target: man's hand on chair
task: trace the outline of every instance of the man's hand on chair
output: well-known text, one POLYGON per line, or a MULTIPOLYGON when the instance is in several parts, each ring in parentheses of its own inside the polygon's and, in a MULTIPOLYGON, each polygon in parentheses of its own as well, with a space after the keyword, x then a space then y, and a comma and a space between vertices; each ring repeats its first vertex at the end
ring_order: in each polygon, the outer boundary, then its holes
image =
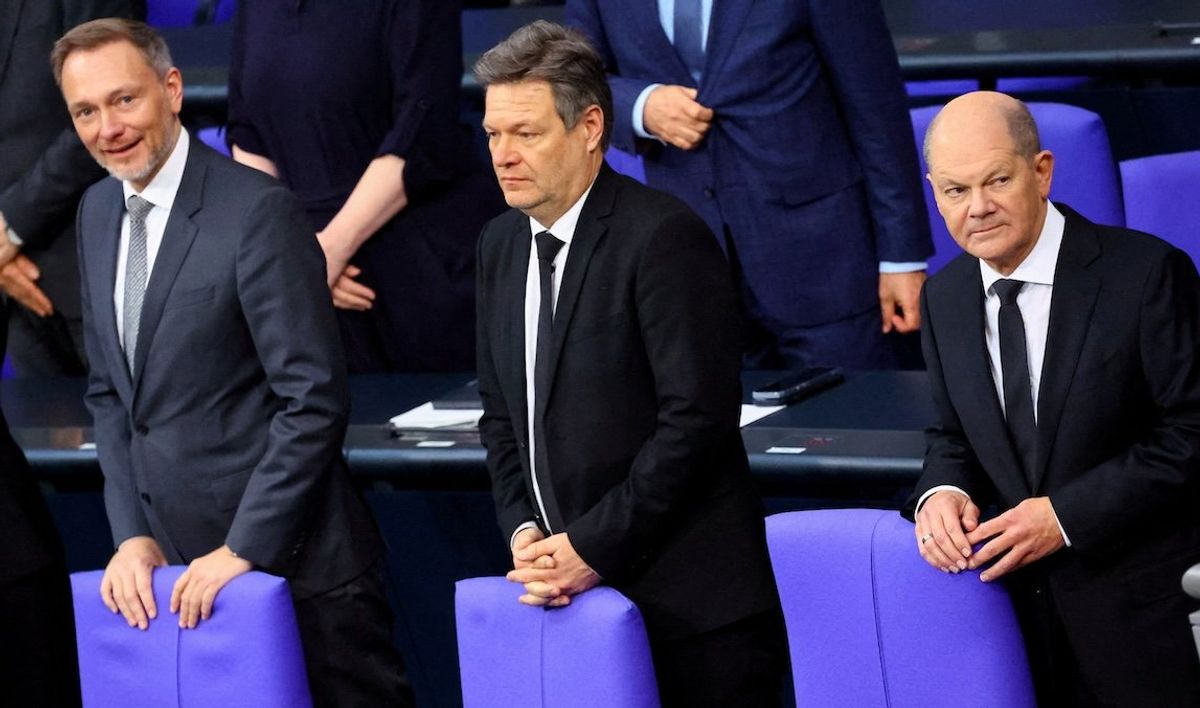
POLYGON ((154 567, 166 566, 166 560, 157 542, 149 536, 134 536, 122 542, 106 567, 100 586, 100 595, 105 605, 114 613, 120 612, 130 627, 136 627, 143 630, 147 629, 149 621, 158 615, 152 587, 152 574, 154 567))
POLYGON ((228 546, 224 545, 208 554, 195 559, 178 579, 173 589, 170 604, 170 612, 179 614, 179 627, 188 629, 196 627, 201 619, 207 620, 211 615, 213 604, 217 594, 229 581, 253 569, 250 562, 235 555, 228 546))
POLYGON ((527 592, 518 599, 524 604, 535 606, 560 607, 569 604, 571 596, 581 593, 596 586, 600 581, 600 577, 575 551, 566 533, 558 533, 514 551, 514 560, 521 564, 530 564, 509 572, 507 577, 510 581, 522 583, 527 592))

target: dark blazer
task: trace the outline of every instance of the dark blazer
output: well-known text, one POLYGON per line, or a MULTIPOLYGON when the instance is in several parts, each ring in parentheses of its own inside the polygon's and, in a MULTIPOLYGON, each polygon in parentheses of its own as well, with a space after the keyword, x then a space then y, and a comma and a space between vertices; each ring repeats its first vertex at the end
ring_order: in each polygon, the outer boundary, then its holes
MULTIPOLYGON (((939 421, 929 432, 924 472, 907 510, 926 489, 948 483, 966 490, 981 508, 1009 509, 1030 496, 1048 496, 1072 544, 1033 565, 1027 575, 1043 578, 1088 681, 1100 699, 1123 705, 1185 705, 1200 698, 1200 671, 1185 617, 1197 606, 1181 592, 1181 574, 1200 558, 1200 281, 1188 255, 1146 234, 1093 224, 1060 204, 1067 221, 1055 276, 1038 407, 1039 459, 1032 488, 1026 481, 1009 440, 993 382, 984 339, 984 299, 978 260, 964 254, 926 282, 923 298, 923 342, 939 421)), ((1019 593, 1026 587, 1018 572, 1010 586, 1019 593)))
MULTIPOLYGON (((55 560, 61 561, 63 552, 57 531, 40 492, 36 479, 21 450, 11 436, 2 411, 0 411, 0 540, 0 587, 40 569, 55 560)), ((0 360, 5 352, 6 328, 0 326, 0 360)))
POLYGON ((614 147, 643 154, 647 184, 679 196, 720 236, 728 225, 741 267, 766 313, 785 312, 793 324, 820 324, 878 308, 878 261, 921 261, 932 253, 906 102, 894 48, 878 0, 767 2, 760 0, 714 0, 703 73, 696 100, 716 112, 712 127, 697 150, 685 151, 634 136, 631 111, 639 94, 651 83, 697 86, 660 25, 656 2, 649 0, 568 0, 565 19, 589 36, 606 61, 614 97, 614 147))
MULTIPOLYGON (((546 442, 553 487, 572 544, 590 566, 639 605, 653 637, 680 636, 715 628, 778 604, 766 553, 761 504, 751 484, 738 426, 740 399, 738 321, 734 292, 721 254, 703 223, 679 201, 604 168, 596 179, 581 214, 562 277, 555 315, 551 387, 538 403, 545 406, 546 442)), ((507 540, 520 523, 537 518, 529 473, 524 346, 524 294, 531 239, 528 217, 515 209, 490 222, 479 242, 478 374, 485 413, 479 428, 487 451, 500 525, 507 540)))
POLYGON ((105 476, 105 500, 115 544, 135 535, 153 535, 172 562, 188 562, 225 544, 257 566, 292 580, 293 590, 304 595, 346 583, 369 566, 382 551, 377 530, 351 484, 341 453, 348 407, 344 362, 324 278, 324 260, 297 200, 273 178, 234 163, 192 139, 184 173, 145 295, 132 379, 117 334, 113 296, 123 204, 121 183, 109 177, 85 193, 78 219, 86 346, 91 366, 86 402, 94 416, 98 456, 105 476))
POLYGON ((79 283, 75 260, 74 219, 78 201, 84 190, 106 174, 90 156, 76 135, 49 66, 49 53, 55 41, 70 28, 85 21, 104 16, 144 17, 144 3, 133 0, 6 0, 0 4, 0 156, 0 212, 24 242, 24 252, 37 263, 42 274, 38 284, 54 304, 56 311, 71 320, 79 317, 79 283))

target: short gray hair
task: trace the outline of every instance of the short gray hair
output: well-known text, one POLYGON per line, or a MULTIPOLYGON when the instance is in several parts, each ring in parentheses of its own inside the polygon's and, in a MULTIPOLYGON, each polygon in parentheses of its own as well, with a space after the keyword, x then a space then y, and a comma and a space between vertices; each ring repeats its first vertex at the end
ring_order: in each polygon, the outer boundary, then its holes
POLYGON ((601 142, 601 149, 607 148, 612 131, 613 115, 611 90, 606 77, 602 59, 582 33, 542 19, 517 29, 506 39, 482 55, 473 67, 476 81, 486 90, 491 85, 516 83, 524 81, 546 81, 551 87, 557 113, 568 129, 574 128, 584 111, 591 105, 599 106, 603 114, 604 126, 601 142))
POLYGON ((169 50, 164 40, 153 28, 142 22, 121 18, 102 18, 80 24, 69 31, 56 41, 50 59, 56 83, 61 87, 62 69, 67 58, 72 52, 93 50, 116 42, 127 41, 135 47, 161 81, 173 65, 169 50))
MULTIPOLYGON (((1017 154, 1030 160, 1041 150, 1040 137, 1036 123, 1026 104, 1014 98, 1011 104, 998 109, 1004 120, 1017 154)), ((930 163, 931 139, 939 122, 941 115, 940 110, 926 130, 921 150, 927 167, 930 163)))

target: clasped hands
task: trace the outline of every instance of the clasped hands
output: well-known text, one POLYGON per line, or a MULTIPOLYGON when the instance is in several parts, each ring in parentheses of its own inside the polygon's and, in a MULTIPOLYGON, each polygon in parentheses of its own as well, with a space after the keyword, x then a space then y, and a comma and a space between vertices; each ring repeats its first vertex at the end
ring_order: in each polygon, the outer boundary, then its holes
POLYGON ((334 305, 339 308, 362 311, 371 309, 375 296, 375 291, 355 280, 362 272, 359 267, 349 263, 355 252, 354 247, 327 230, 317 234, 318 241, 325 256, 327 267, 327 283, 331 291, 334 305))
POLYGON ((931 565, 946 572, 957 573, 963 570, 980 568, 992 563, 979 577, 984 582, 993 581, 1063 548, 1065 542, 1049 497, 1029 498, 1002 514, 983 523, 979 522, 980 509, 964 494, 948 490, 935 493, 926 500, 916 517, 915 532, 918 548, 923 558, 931 565), (983 543, 979 550, 973 551, 972 546, 983 543))
POLYGON ((586 564, 573 547, 566 533, 558 533, 546 538, 540 529, 528 528, 516 534, 512 545, 514 569, 507 574, 507 580, 524 584, 525 592, 519 599, 521 603, 532 606, 561 607, 570 604, 571 597, 596 586, 600 580, 600 576, 586 564))
MULTIPOLYGON (((100 593, 104 604, 114 613, 120 613, 130 627, 146 630, 150 621, 158 616, 152 585, 153 568, 167 565, 166 560, 156 541, 148 536, 138 536, 126 540, 119 547, 106 568, 101 582, 100 593)), ((170 612, 178 614, 180 628, 195 628, 201 619, 207 620, 211 615, 214 601, 218 593, 228 582, 252 569, 250 562, 235 555, 229 547, 224 545, 208 554, 195 559, 175 582, 170 601, 170 612)))

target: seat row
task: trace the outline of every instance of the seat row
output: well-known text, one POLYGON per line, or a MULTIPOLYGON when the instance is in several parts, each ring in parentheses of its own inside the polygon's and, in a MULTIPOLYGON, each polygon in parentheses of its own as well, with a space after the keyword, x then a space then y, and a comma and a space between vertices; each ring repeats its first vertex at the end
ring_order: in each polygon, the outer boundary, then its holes
MULTIPOLYGON (((921 707, 956 706, 1015 708, 1034 705, 1033 689, 1019 627, 1003 586, 978 582, 976 571, 950 576, 928 566, 916 551, 912 525, 893 511, 867 509, 788 512, 767 518, 767 538, 785 617, 797 705, 921 707)), ((290 595, 283 580, 256 572, 237 578, 218 595, 212 616, 194 630, 180 630, 167 614, 141 632, 132 629, 100 603, 98 571, 72 575, 84 702, 89 706, 253 705, 262 708, 311 705, 290 595)), ((517 603, 522 587, 499 577, 466 579, 457 584, 456 615, 463 701, 466 708, 521 706, 525 708, 651 708, 659 704, 650 649, 638 608, 614 589, 601 586, 578 596, 566 608, 547 610, 517 603)), ((166 608, 173 581, 183 568, 157 569, 155 583, 158 607, 166 608)))

